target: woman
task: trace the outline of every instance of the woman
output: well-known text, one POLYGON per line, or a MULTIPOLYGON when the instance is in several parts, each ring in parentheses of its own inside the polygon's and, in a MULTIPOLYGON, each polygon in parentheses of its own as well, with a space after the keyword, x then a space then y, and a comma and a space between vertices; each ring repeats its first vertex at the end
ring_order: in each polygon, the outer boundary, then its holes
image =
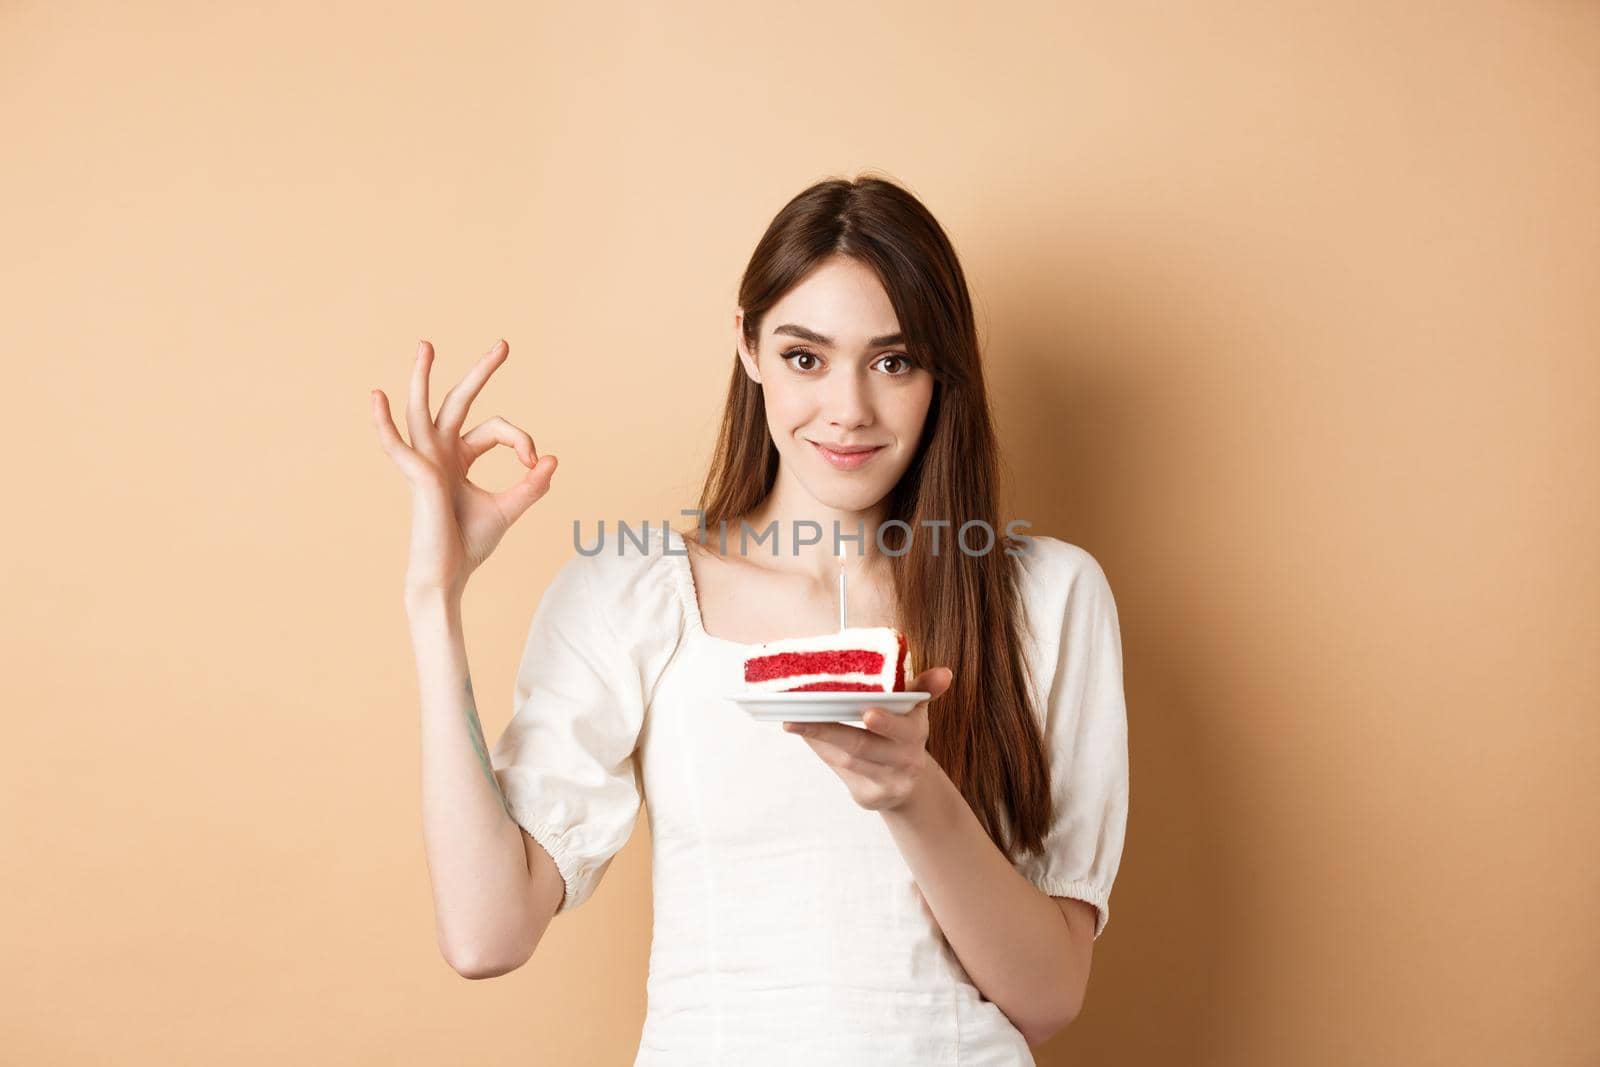
POLYGON ((826 180, 802 192, 777 215, 755 250, 740 287, 733 370, 722 428, 692 530, 650 527, 641 552, 636 536, 586 545, 557 572, 535 612, 517 676, 514 718, 490 752, 482 739, 466 669, 459 608, 462 585, 513 522, 548 490, 556 460, 499 417, 457 437, 468 407, 507 351, 499 342, 428 416, 429 345, 420 346, 408 409, 411 446, 401 442, 380 391, 372 401, 381 439, 415 488, 407 599, 424 706, 424 827, 442 951, 469 978, 503 974, 528 960, 552 917, 587 900, 649 799, 655 914, 646 1018, 636 1063, 1028 1064, 1035 1045, 1068 1024, 1083 1005, 1093 941, 1103 932, 1126 825, 1128 768, 1119 625, 1105 573, 1085 550, 1054 538, 1002 536, 995 491, 998 463, 966 281, 944 231, 913 195, 886 180, 826 180), (909 687, 933 695, 906 715, 870 709, 861 723, 760 724, 727 699, 755 643, 836 628, 836 530, 849 568, 850 624, 899 626, 923 670, 909 687), (521 485, 493 496, 466 481, 466 467, 496 442, 513 447, 531 472, 521 485), (740 534, 776 533, 751 550, 740 534))

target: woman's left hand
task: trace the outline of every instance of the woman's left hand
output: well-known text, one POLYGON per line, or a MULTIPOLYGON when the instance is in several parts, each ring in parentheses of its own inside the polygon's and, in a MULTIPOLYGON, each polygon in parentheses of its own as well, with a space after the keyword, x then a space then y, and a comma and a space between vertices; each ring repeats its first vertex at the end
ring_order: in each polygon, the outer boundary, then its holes
POLYGON ((900 715, 880 707, 868 707, 863 714, 863 730, 843 723, 812 722, 808 723, 784 722, 783 730, 801 735, 822 760, 844 781, 856 803, 868 810, 893 810, 909 801, 927 765, 928 705, 948 689, 954 672, 943 666, 922 671, 911 683, 908 690, 930 692, 930 700, 919 703, 910 711, 900 715))

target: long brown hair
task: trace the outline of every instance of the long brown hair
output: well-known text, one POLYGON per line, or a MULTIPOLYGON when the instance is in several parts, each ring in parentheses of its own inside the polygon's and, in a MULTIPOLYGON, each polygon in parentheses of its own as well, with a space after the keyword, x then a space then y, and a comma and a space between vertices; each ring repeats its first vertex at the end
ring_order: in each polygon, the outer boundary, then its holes
MULTIPOLYGON (((1001 527, 997 497, 999 454, 991 420, 969 291, 954 249, 938 222, 915 196, 890 180, 867 176, 823 180, 799 193, 775 217, 753 251, 738 290, 745 340, 754 353, 765 312, 821 261, 837 253, 851 256, 874 270, 892 302, 911 358, 931 372, 935 385, 917 453, 887 500, 887 520, 901 520, 910 530, 887 524, 882 533, 901 621, 916 670, 947 665, 953 672, 951 689, 931 704, 928 749, 966 799, 991 838, 1009 857, 1039 852, 1052 815, 1047 762, 1029 694, 1016 560, 1006 550, 1026 547, 1001 527), (982 519, 995 534, 991 550, 971 556, 952 541, 964 523, 982 519), (924 520, 947 521, 935 556, 924 520)), ((779 458, 768 429, 760 386, 745 374, 735 353, 719 436, 698 503, 708 533, 725 521, 733 529, 763 501, 775 484, 779 458)))

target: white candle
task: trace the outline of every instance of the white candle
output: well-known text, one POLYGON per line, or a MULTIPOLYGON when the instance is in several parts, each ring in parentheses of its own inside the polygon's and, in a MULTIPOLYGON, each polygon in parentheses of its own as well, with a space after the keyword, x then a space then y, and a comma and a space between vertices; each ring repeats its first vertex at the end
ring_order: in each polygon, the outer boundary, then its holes
POLYGON ((847 628, 846 583, 844 564, 843 558, 841 558, 840 565, 838 590, 839 602, 839 628, 842 632, 847 628))

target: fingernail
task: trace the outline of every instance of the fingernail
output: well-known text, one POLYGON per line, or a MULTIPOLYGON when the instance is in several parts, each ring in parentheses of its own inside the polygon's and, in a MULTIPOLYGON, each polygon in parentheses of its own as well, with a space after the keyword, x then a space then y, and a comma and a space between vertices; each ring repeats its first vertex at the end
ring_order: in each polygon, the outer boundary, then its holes
POLYGON ((425 354, 426 341, 419 341, 417 348, 417 355, 419 359, 425 354))

